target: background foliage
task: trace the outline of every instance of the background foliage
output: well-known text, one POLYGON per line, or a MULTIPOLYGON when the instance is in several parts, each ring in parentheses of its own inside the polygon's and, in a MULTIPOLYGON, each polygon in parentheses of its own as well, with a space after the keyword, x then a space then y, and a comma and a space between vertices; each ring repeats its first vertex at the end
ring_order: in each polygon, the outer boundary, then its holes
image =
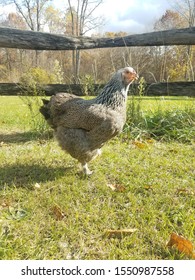
MULTIPOLYGON (((172 81, 190 81, 194 80, 195 61, 195 55, 194 46, 163 46, 159 47, 130 47, 107 49, 75 51, 41 51, 6 49, 0 49, 0 82, 17 82, 35 68, 43 69, 47 74, 51 83, 57 80, 50 77, 56 75, 55 71, 56 62, 62 74, 58 82, 63 83, 77 83, 84 79, 89 74, 95 83, 105 83, 113 72, 125 65, 132 65, 147 82, 172 81)), ((11 2, 15 4, 16 8, 16 13, 11 12, 7 15, 0 15, 0 26, 39 31, 44 31, 67 35, 85 36, 90 31, 91 36, 122 37, 129 34, 122 32, 115 33, 108 31, 103 34, 97 33, 97 27, 103 25, 103 18, 93 18, 93 12, 102 4, 101 0, 92 2, 85 0, 79 1, 82 6, 72 6, 72 1, 67 1, 67 8, 63 10, 59 10, 54 7, 53 1, 43 0, 25 0, 21 1, 17 0, 7 1, 1 0, 0 3, 8 4, 11 2)), ((162 30, 194 26, 195 9, 194 0, 187 1, 185 0, 178 1, 174 0, 173 10, 167 10, 154 24, 154 30, 162 30)), ((39 82, 45 83, 45 74, 40 76, 39 82)))

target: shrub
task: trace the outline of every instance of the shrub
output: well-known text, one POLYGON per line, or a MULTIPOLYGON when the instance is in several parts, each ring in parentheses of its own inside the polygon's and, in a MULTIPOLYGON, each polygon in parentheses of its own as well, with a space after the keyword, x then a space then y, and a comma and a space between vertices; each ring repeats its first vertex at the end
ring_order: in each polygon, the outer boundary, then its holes
POLYGON ((20 82, 22 84, 22 88, 20 98, 22 99, 23 103, 27 105, 30 112, 31 117, 29 121, 30 126, 32 130, 37 132, 41 134, 47 130, 48 130, 48 126, 39 112, 39 109, 42 104, 41 100, 39 96, 45 96, 44 92, 40 88, 40 84, 44 84, 51 83, 53 82, 55 77, 53 74, 50 74, 45 70, 41 68, 37 67, 36 68, 32 68, 26 73, 21 77, 20 82))
POLYGON ((95 84, 94 78, 90 75, 85 75, 81 77, 80 80, 81 88, 83 95, 95 95, 95 89, 94 82, 95 84))
POLYGON ((45 70, 39 67, 34 67, 36 68, 31 68, 28 72, 23 74, 20 79, 20 83, 22 83, 22 85, 32 86, 42 84, 46 84, 53 83, 55 80, 55 76, 54 74, 50 74, 45 70))

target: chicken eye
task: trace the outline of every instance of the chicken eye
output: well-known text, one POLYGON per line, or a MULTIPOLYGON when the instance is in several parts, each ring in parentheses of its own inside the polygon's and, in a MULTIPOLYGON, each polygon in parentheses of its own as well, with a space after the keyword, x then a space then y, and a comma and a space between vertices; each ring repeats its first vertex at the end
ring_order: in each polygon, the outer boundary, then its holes
POLYGON ((124 73, 125 75, 129 75, 131 72, 128 70, 127 69, 124 73))

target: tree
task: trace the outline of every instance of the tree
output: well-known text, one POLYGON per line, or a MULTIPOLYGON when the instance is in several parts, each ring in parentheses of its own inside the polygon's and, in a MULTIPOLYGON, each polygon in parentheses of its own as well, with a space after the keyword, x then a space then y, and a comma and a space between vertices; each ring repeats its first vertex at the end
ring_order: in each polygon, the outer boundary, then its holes
MULTIPOLYGON (((68 7, 66 15, 66 34, 69 34, 75 36, 82 36, 86 35, 86 33, 93 30, 102 24, 102 21, 100 17, 93 17, 94 11, 102 4, 103 0, 97 0, 93 1, 85 0, 76 0, 76 7, 73 6, 73 1, 69 0, 68 1, 68 7)), ((75 82, 78 82, 79 80, 80 65, 81 55, 80 50, 76 50, 72 51, 72 64, 73 74, 75 82)))
POLYGON ((63 34, 65 33, 65 29, 64 16, 63 12, 58 9, 56 9, 51 5, 50 5, 46 7, 44 16, 45 24, 44 24, 47 31, 52 32, 50 33, 63 34))
MULTIPOLYGON (((153 49, 156 54, 155 56, 156 74, 158 70, 159 75, 157 75, 158 79, 161 81, 171 80, 174 76, 174 80, 176 77, 176 71, 172 71, 172 68, 176 68, 176 63, 177 65, 177 69, 182 68, 182 64, 179 56, 177 56, 183 52, 180 50, 184 48, 180 46, 179 47, 169 46, 160 46, 162 47, 157 47, 153 48, 153 49), (174 75, 170 74, 170 73, 174 73, 174 75)), ((159 20, 155 22, 154 29, 157 30, 167 30, 181 28, 185 27, 185 22, 178 12, 170 10, 166 10, 166 11, 159 20)), ((184 75, 182 78, 181 72, 183 75, 183 71, 180 71, 180 75, 179 79, 184 79, 184 75)))
MULTIPOLYGON (((155 48, 157 55, 156 65, 158 64, 157 68, 160 74, 160 81, 167 80, 173 81, 180 80, 186 80, 186 69, 187 64, 186 63, 187 59, 186 55, 188 46, 164 46, 155 48)), ((172 10, 167 10, 157 22, 155 23, 154 28, 156 30, 163 30, 183 28, 186 27, 186 21, 179 12, 172 10)))
MULTIPOLYGON (((26 24, 27 28, 33 31, 40 31, 43 29, 44 19, 45 10, 51 0, 0 0, 0 3, 2 3, 6 5, 10 4, 14 4, 16 8, 18 15, 20 15, 23 19, 26 24)), ((35 50, 35 64, 37 67, 38 63, 39 57, 39 52, 35 50)))
POLYGON ((14 4, 16 8, 18 14, 23 18, 27 25, 30 30, 35 31, 41 31, 43 16, 44 18, 45 9, 47 5, 51 0, 1 0, 0 2, 6 4, 6 5, 10 4, 14 4))
POLYGON ((195 0, 171 0, 173 9, 174 10, 181 15, 181 16, 185 21, 186 27, 190 27, 194 26, 195 22, 195 0))
MULTIPOLYGON (((188 27, 193 27, 195 24, 195 0, 173 0, 175 1, 171 1, 174 9, 178 12, 185 22, 185 26, 188 27)), ((193 61, 193 50, 194 46, 189 46, 191 45, 187 46, 186 57, 186 69, 185 78, 188 80, 195 80, 195 76, 194 73, 195 69, 193 61)))
POLYGON ((166 11, 162 16, 154 25, 154 30, 166 30, 178 28, 184 28, 185 26, 185 21, 178 12, 170 10, 166 10, 166 11))
MULTIPOLYGON (((11 80, 17 81, 18 77, 19 77, 21 72, 23 69, 23 64, 24 52, 26 51, 19 49, 20 50, 15 49, 5 48, 6 49, 1 49, 0 52, 3 53, 3 59, 1 63, 3 62, 4 65, 5 77, 7 81, 13 81, 11 80), (18 68, 18 64, 20 64, 19 70, 18 68)), ((5 17, 5 15, 3 16, 1 21, 0 24, 3 26, 9 27, 13 28, 26 29, 26 25, 22 17, 16 13, 12 12, 5 17)))
MULTIPOLYGON (((51 5, 49 5, 50 1, 21 0, 21 1, 18 0, 14 2, 19 6, 15 13, 11 13, 7 15, 3 14, 0 20, 0 25, 3 26, 21 29, 26 29, 35 30, 37 29, 49 32, 55 33, 59 33, 64 34, 65 30, 64 13, 55 8, 51 5), (18 11, 19 8, 24 16, 24 18, 18 11), (37 11, 40 11, 37 18, 37 11), (29 10, 26 8, 28 3, 29 10), (35 8, 38 3, 37 9, 35 8), (37 21, 39 23, 37 26, 37 21)), ((59 61, 61 68, 67 73, 66 76, 70 79, 69 75, 71 67, 70 51, 67 51, 65 56, 63 51, 39 51, 20 49, 11 49, 7 48, 0 50, 0 56, 4 58, 1 62, 2 68, 0 72, 4 71, 2 69, 6 69, 7 80, 17 82, 22 74, 29 71, 33 67, 41 67, 50 71, 53 73, 55 69, 55 60, 59 61)), ((12 2, 11 0, 10 1, 0 0, 0 1, 6 5, 12 2)))

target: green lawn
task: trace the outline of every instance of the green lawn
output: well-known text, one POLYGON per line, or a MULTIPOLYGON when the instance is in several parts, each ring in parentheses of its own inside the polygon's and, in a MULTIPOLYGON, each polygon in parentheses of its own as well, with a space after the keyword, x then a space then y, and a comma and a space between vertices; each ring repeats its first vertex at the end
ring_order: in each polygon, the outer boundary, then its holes
MULTIPOLYGON (((195 245, 195 140, 190 132, 190 125, 186 124, 188 136, 187 141, 177 141, 177 139, 166 141, 154 136, 150 137, 133 139, 124 133, 119 137, 114 139, 105 145, 101 156, 89 164, 94 173, 90 178, 83 178, 77 174, 78 169, 77 162, 60 149, 49 133, 41 133, 45 128, 43 120, 36 115, 38 125, 34 124, 27 105, 19 97, 0 97, 0 259, 144 259, 190 259, 190 257, 166 246, 172 232, 182 235, 195 245), (137 229, 131 235, 110 238, 104 233, 108 230, 123 230, 125 229, 137 229)), ((144 114, 153 115, 160 108, 164 111, 182 110, 194 106, 194 100, 189 98, 143 98, 141 105, 144 114)))

